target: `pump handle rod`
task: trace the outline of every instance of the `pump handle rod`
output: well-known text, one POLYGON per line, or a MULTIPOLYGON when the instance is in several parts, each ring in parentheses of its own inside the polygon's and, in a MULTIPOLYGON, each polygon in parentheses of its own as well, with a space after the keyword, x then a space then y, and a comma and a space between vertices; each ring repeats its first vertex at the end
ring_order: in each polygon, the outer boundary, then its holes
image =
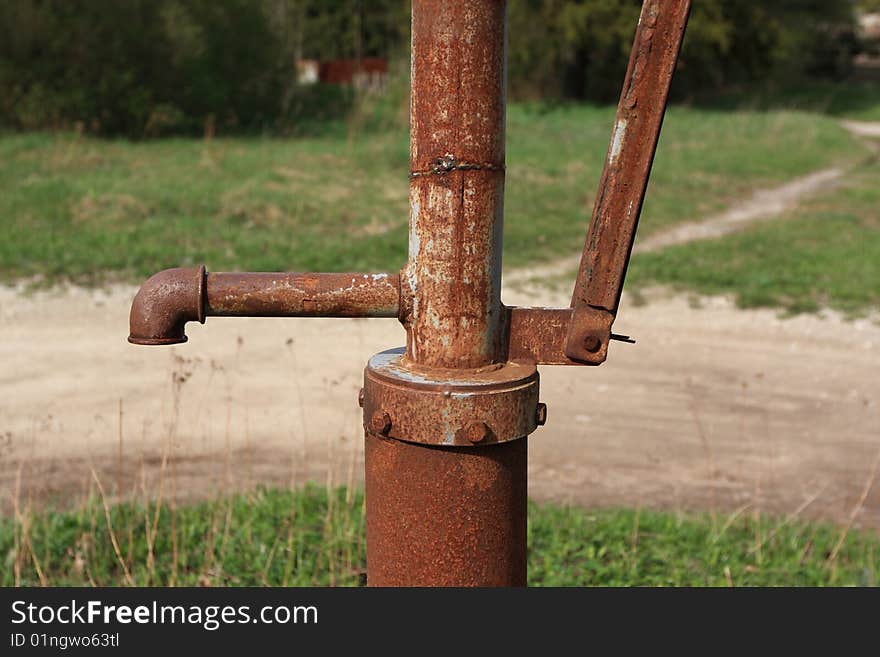
POLYGON ((567 338, 565 352, 568 357, 583 361, 604 360, 612 324, 616 315, 667 103, 669 91, 689 17, 691 0, 645 0, 641 14, 617 112, 616 119, 576 281, 571 304, 574 311, 567 338))

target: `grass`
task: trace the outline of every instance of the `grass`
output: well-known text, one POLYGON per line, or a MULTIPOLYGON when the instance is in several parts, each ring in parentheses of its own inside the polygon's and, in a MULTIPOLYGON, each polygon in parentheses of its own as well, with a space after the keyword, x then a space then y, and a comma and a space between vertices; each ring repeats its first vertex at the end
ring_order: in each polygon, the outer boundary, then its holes
MULTIPOLYGON (((719 211, 759 188, 771 187, 831 164, 849 161, 863 150, 833 119, 794 111, 762 112, 726 112, 674 107, 668 111, 639 231, 645 236, 684 221, 691 221, 719 211)), ((509 120, 508 177, 505 226, 505 260, 508 265, 523 266, 581 250, 608 143, 614 110, 571 106, 559 108, 544 114, 524 107, 512 112, 509 120)))
POLYGON ((693 290, 706 294, 733 294, 741 307, 780 307, 791 313, 817 310, 828 306, 853 316, 880 307, 880 200, 880 164, 874 163, 855 172, 842 189, 806 202, 779 221, 755 226, 741 233, 706 242, 692 243, 634 257, 627 284, 632 288, 659 283, 681 290, 693 290))
POLYGON ((705 98, 698 101, 701 106, 719 109, 760 111, 786 109, 793 109, 853 120, 870 121, 880 121, 880 80, 852 80, 844 82, 817 79, 813 80, 799 79, 788 85, 769 84, 762 88, 752 87, 746 91, 733 89, 726 93, 705 98))
MULTIPOLYGON (((264 138, 170 139, 139 143, 97 140, 70 134, 29 134, 0 136, 0 280, 37 279, 47 282, 99 283, 115 279, 137 281, 161 268, 205 262, 211 270, 390 270, 402 266, 406 252, 408 146, 406 130, 396 128, 383 131, 351 129, 328 130, 323 136, 290 140, 264 138)), ((829 117, 797 111, 722 111, 673 107, 669 112, 641 231, 643 235, 720 210, 755 189, 862 156, 862 147, 829 117)), ((582 106, 545 107, 514 105, 509 110, 505 254, 507 266, 521 266, 579 250, 583 239, 611 129, 614 108, 582 106)))
MULTIPOLYGON (((329 585, 348 586, 362 584, 365 560, 363 501, 360 493, 338 489, 331 491, 312 485, 298 491, 264 490, 181 507, 129 504, 106 508, 97 500, 73 511, 20 514, 17 519, 0 519, 0 553, 4 558, 0 579, 1 585, 261 585, 270 586, 329 585)), ((846 532, 831 525, 740 514, 723 517, 626 510, 592 510, 533 504, 529 507, 529 574, 531 586, 774 586, 877 586, 880 564, 880 536, 871 530, 846 532)))
MULTIPOLYGON (((397 268, 406 256, 407 142, 405 130, 339 130, 294 140, 261 138, 173 139, 140 143, 94 140, 70 134, 4 135, 0 140, 0 280, 39 277, 46 283, 136 280, 167 266, 205 262, 212 269, 380 270, 397 268)), ((0 518, 0 585, 358 585, 364 569, 363 500, 357 491, 310 486, 298 491, 265 490, 188 505, 132 502, 106 508, 99 498, 70 511, 18 512, 15 518, 0 518)), ((683 586, 878 585, 880 538, 874 531, 845 531, 831 525, 745 514, 726 517, 633 510, 590 510, 531 504, 529 511, 529 570, 531 585, 678 585, 683 586)), ((722 98, 711 108, 672 107, 666 123, 640 235, 712 214, 751 193, 824 167, 861 161, 867 151, 836 124, 835 116, 880 120, 876 89, 784 91, 735 104, 722 98)), ((880 165, 856 172, 845 188, 807 203, 781 220, 733 236, 637 256, 629 276, 635 287, 659 283, 706 293, 734 293, 742 306, 781 306, 793 312, 830 306, 852 314, 880 304, 880 244, 880 165)), ((510 107, 505 246, 506 264, 519 267, 579 250, 613 121, 613 108, 517 106, 510 107)))

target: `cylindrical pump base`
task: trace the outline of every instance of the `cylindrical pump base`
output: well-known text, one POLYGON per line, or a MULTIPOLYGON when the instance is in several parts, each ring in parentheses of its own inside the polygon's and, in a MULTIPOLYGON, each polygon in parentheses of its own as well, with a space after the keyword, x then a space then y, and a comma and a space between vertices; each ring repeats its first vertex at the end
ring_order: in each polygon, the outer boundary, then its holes
POLYGON ((367 431, 365 453, 367 568, 368 586, 462 586, 471 587, 526 586, 527 438, 481 447, 434 447, 395 440, 367 431))

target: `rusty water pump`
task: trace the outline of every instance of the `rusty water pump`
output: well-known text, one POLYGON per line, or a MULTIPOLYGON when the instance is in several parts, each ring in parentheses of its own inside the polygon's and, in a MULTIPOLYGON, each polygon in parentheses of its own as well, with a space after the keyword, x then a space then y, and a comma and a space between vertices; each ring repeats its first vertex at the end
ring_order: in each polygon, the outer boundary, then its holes
POLYGON ((689 15, 690 0, 646 0, 644 4, 570 308, 514 308, 501 303, 501 246, 505 168, 506 0, 413 0, 409 259, 400 274, 207 273, 205 267, 161 271, 146 282, 132 303, 129 342, 155 346, 185 342, 184 323, 214 316, 329 317, 397 317, 406 328, 407 347, 377 353, 366 366, 360 403, 364 410, 368 585, 378 586, 521 586, 526 584, 526 491, 527 437, 546 421, 547 406, 539 402, 538 365, 601 365, 606 359, 622 288, 666 106, 669 89, 689 15))

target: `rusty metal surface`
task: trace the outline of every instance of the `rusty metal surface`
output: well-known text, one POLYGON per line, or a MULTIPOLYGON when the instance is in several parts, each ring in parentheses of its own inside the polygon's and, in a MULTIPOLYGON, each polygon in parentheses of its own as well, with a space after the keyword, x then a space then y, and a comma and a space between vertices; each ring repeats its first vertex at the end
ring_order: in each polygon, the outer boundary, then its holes
POLYGON ((373 356, 365 369, 363 406, 365 427, 373 432, 408 442, 451 446, 486 445, 524 438, 536 429, 538 414, 539 377, 534 362, 506 363, 475 370, 439 370, 435 368, 420 369, 406 362, 403 349, 392 349, 373 356))
POLYGON ((368 586, 526 586, 526 497, 527 439, 481 447, 431 447, 389 439, 367 432, 365 446, 366 519, 368 586))
POLYGON ((393 274, 209 273, 201 266, 196 268, 169 269, 154 275, 139 290, 131 306, 129 342, 140 345, 166 345, 186 342, 185 325, 189 320, 204 323, 207 316, 299 317, 397 317, 399 309, 399 275, 393 274))
POLYGON ((204 324, 205 266, 190 268, 178 268, 165 270, 154 275, 143 284, 133 301, 130 312, 130 330, 128 341, 133 344, 142 345, 166 345, 182 343, 188 341, 184 329, 186 322, 194 320, 204 324))
POLYGON ((475 0, 468 2, 450 2, 443 0, 414 0, 412 4, 412 61, 409 258, 402 280, 409 357, 416 363, 447 368, 473 368, 499 361, 502 350, 499 338, 502 313, 500 298, 501 247, 505 150, 505 57, 506 3, 502 0, 475 0))
POLYGON ((401 277, 400 318, 407 331, 407 349, 376 355, 366 369, 363 401, 366 436, 366 484, 368 583, 373 586, 516 586, 525 584, 526 524, 526 436, 535 429, 542 413, 538 405, 538 377, 534 362, 506 363, 507 315, 501 303, 501 235, 503 223, 506 1, 502 0, 443 1, 413 0, 409 258, 401 277))
MULTIPOLYGON (((645 0, 641 15, 617 113, 615 124, 572 300, 572 307, 589 306, 616 313, 665 112, 670 85, 686 28, 691 4, 690 0, 645 0)), ((571 333, 569 347, 573 352, 582 336, 571 333)))
POLYGON ((564 365, 573 366, 598 365, 606 360, 609 345, 612 340, 635 345, 635 340, 628 336, 611 333, 610 328, 614 318, 610 313, 586 307, 577 308, 533 308, 505 307, 507 318, 507 360, 533 362, 539 365, 564 365), (576 344, 582 345, 582 351, 574 352, 571 358, 567 353, 567 337, 572 330, 584 338, 576 344))
POLYGON ((565 355, 573 360, 593 365, 600 365, 606 360, 612 334, 611 329, 615 316, 608 311, 585 306, 581 306, 573 309, 569 331, 565 344, 565 355))
POLYGON ((259 316, 282 317, 292 316, 311 317, 397 317, 399 301, 399 276, 394 274, 316 273, 208 273, 207 278, 206 315, 211 316, 259 316))
POLYGON ((526 490, 527 436, 547 421, 547 406, 538 402, 539 378, 535 364, 596 365, 605 361, 613 323, 662 122, 669 86, 689 13, 689 0, 645 0, 597 200, 570 309, 506 308, 500 301, 505 148, 504 144, 506 0, 413 0, 409 259, 401 274, 206 273, 204 268, 166 270, 147 281, 132 304, 130 341, 139 344, 172 344, 186 341, 184 323, 208 316, 295 316, 398 317, 407 330, 407 348, 376 354, 367 366, 359 403, 364 408, 368 582, 372 586, 523 586, 526 581, 526 490))
POLYGON ((573 312, 572 308, 530 308, 506 307, 508 331, 507 350, 507 359, 513 361, 530 361, 538 364, 561 365, 581 365, 586 364, 571 359, 563 352, 573 312))

